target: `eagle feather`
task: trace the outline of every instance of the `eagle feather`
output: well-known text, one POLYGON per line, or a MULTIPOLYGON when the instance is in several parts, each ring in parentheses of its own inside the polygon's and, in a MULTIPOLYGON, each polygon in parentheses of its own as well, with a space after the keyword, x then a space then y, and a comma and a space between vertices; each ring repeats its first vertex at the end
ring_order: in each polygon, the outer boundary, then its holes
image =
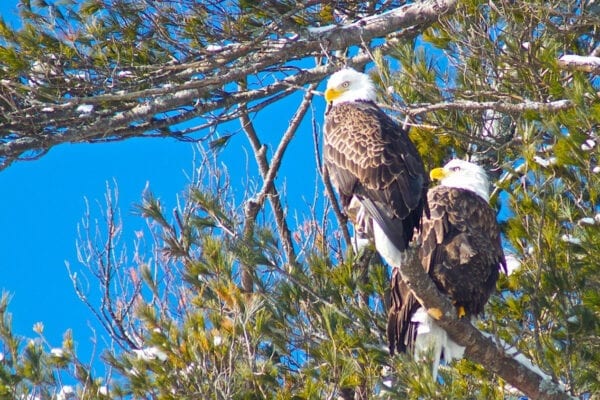
POLYGON ((428 182, 421 159, 415 147, 404 130, 372 101, 359 100, 332 105, 326 115, 324 142, 324 162, 344 208, 348 207, 353 197, 357 198, 361 204, 399 251, 404 251, 412 237, 414 229, 419 226, 428 182))
MULTIPOLYGON (((506 263, 502 247, 500 231, 495 212, 487 203, 488 183, 484 170, 474 164, 459 160, 453 160, 444 167, 448 176, 453 175, 448 181, 442 180, 442 184, 429 190, 428 197, 429 215, 423 216, 420 238, 420 257, 422 265, 441 292, 449 296, 455 306, 463 309, 468 317, 475 317, 482 314, 485 305, 493 291, 501 269, 506 270, 506 263)), ((391 352, 411 352, 418 358, 425 344, 432 344, 434 352, 434 376, 441 357, 449 362, 453 358, 462 356, 459 346, 452 342, 433 320, 424 314, 420 303, 402 280, 398 271, 393 272, 391 284, 391 305, 388 317, 388 338, 391 352)))

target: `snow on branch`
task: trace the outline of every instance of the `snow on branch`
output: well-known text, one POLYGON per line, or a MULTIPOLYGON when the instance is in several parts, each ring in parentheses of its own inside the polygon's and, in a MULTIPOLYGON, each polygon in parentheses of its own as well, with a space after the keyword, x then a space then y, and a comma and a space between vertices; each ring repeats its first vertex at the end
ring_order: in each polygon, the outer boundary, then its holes
POLYGON ((339 27, 330 29, 326 27, 318 29, 312 28, 309 31, 313 39, 319 39, 326 43, 326 47, 333 49, 342 49, 357 44, 356 40, 367 42, 372 39, 378 37, 382 37, 395 31, 399 28, 408 28, 412 26, 431 23, 439 18, 442 14, 453 11, 456 5, 457 1, 453 0, 435 0, 433 1, 425 1, 412 3, 386 12, 381 14, 374 15, 363 18, 353 23, 339 27), (390 27, 399 27, 395 29, 390 29, 390 27))
MULTIPOLYGON (((194 62, 140 67, 140 77, 126 80, 106 93, 99 94, 97 88, 103 82, 88 82, 86 88, 68 97, 58 97, 50 99, 37 88, 29 88, 3 80, 0 84, 5 96, 22 99, 21 90, 28 90, 28 101, 12 101, 10 109, 3 110, 0 120, 0 132, 5 132, 4 140, 0 142, 0 170, 14 161, 32 153, 42 154, 50 148, 61 143, 119 140, 137 136, 180 136, 170 130, 172 126, 196 118, 208 120, 207 127, 238 116, 229 115, 232 106, 258 100, 266 103, 270 98, 296 90, 298 85, 317 83, 336 67, 332 65, 309 73, 299 70, 295 73, 285 66, 291 61, 324 54, 357 45, 364 45, 374 39, 417 26, 424 27, 437 21, 442 13, 454 11, 457 0, 427 0, 397 8, 385 13, 364 18, 354 23, 321 30, 307 29, 291 37, 275 39, 266 34, 262 39, 221 48, 216 56, 211 52, 209 57, 194 62), (284 79, 252 89, 229 92, 225 88, 250 76, 265 72, 272 73, 277 69, 289 75, 284 79), (93 105, 82 110, 81 105, 93 105)), ((54 80, 64 86, 64 91, 69 92, 71 81, 59 75, 54 80)))
POLYGON ((436 323, 445 330, 453 341, 465 348, 464 357, 484 365, 487 369, 501 377, 508 383, 521 391, 530 398, 545 400, 552 400, 575 399, 566 393, 558 383, 554 382, 520 353, 514 351, 506 351, 492 340, 477 329, 467 319, 457 319, 455 309, 448 298, 440 294, 433 282, 423 269, 417 255, 416 248, 409 251, 408 261, 400 271, 402 277, 422 304, 429 312, 433 310, 438 311, 440 316, 436 323))
POLYGON ((433 104, 426 104, 421 106, 408 108, 402 111, 413 116, 439 110, 459 110, 463 111, 486 110, 493 110, 509 114, 518 113, 522 113, 527 111, 542 112, 554 112, 569 109, 575 106, 571 100, 560 100, 549 102, 539 102, 527 101, 520 103, 510 103, 501 101, 489 102, 480 102, 472 101, 458 100, 451 102, 444 102, 433 104))
POLYGON ((590 56, 568 55, 563 55, 558 61, 558 65, 562 68, 572 70, 587 72, 598 74, 600 73, 600 57, 590 56))

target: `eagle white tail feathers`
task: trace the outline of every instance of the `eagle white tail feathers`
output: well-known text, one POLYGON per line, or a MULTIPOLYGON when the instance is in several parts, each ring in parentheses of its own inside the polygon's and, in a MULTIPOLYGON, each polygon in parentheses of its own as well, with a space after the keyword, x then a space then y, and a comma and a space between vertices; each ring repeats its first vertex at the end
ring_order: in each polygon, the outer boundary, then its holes
POLYGON ((375 246, 380 256, 384 259, 386 263, 392 267, 400 268, 403 263, 403 256, 402 252, 398 249, 388 237, 384 231, 373 218, 373 230, 374 240, 375 246))
POLYGON ((413 354, 416 362, 424 358, 431 350, 433 353, 433 360, 432 373, 434 380, 437 380, 437 375, 440 363, 442 359, 447 363, 455 359, 462 359, 465 348, 459 345, 450 339, 445 330, 438 326, 433 318, 429 316, 424 308, 420 307, 413 315, 411 319, 411 323, 416 325, 416 335, 414 343, 414 350, 413 354))

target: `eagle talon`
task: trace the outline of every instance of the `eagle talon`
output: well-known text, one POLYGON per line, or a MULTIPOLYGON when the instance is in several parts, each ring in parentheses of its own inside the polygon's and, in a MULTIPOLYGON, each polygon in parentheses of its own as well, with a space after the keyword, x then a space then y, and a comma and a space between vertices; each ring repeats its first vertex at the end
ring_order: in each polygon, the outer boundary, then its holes
POLYGON ((457 318, 460 319, 466 316, 466 311, 464 307, 463 306, 459 306, 458 308, 457 306, 457 318))
POLYGON ((441 310, 437 308, 431 308, 427 310, 427 312, 430 316, 436 320, 438 320, 442 317, 443 313, 442 310, 441 310))

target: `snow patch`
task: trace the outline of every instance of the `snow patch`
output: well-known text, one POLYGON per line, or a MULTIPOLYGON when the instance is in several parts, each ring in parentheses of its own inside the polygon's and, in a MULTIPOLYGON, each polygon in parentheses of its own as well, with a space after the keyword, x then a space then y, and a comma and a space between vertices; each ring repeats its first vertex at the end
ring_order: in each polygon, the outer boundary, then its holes
POLYGON ((596 224, 596 220, 594 218, 590 217, 583 217, 585 218, 581 218, 578 222, 579 225, 594 225, 596 224))
POLYGON ((188 89, 187 90, 183 90, 175 92, 173 95, 174 98, 183 98, 194 97, 197 93, 197 91, 196 90, 188 89))
POLYGON ((37 395, 29 394, 27 395, 21 395, 20 398, 22 400, 41 400, 41 398, 37 395))
POLYGON ((82 104, 77 107, 76 111, 83 114, 88 114, 92 112, 95 106, 87 104, 82 104))
POLYGON ((163 362, 167 360, 167 354, 155 346, 151 347, 133 350, 133 352, 137 357, 137 358, 145 361, 149 361, 157 359, 163 362))
POLYGON ((223 48, 223 46, 217 45, 211 45, 213 44, 206 46, 205 50, 211 52, 217 52, 222 50, 223 48))
POLYGON ((498 123, 500 118, 501 118, 500 114, 493 110, 489 109, 484 111, 484 125, 482 131, 482 135, 486 137, 494 137, 498 136, 498 123))
POLYGON ((135 76, 133 72, 131 71, 125 70, 117 72, 117 76, 120 78, 130 78, 135 76))
POLYGON ((35 74, 44 75, 48 74, 51 75, 57 75, 57 72, 55 68, 50 65, 50 64, 38 61, 36 61, 32 64, 31 68, 31 72, 35 74))
POLYGON ((205 50, 209 52, 220 52, 227 49, 232 47, 236 45, 232 43, 226 45, 210 44, 205 47, 205 50))
POLYGON ((89 73, 85 72, 76 72, 78 73, 73 73, 69 75, 72 77, 81 80, 88 81, 90 80, 89 73))
POLYGON ((590 151, 596 146, 596 142, 595 141, 591 139, 587 139, 584 143, 580 144, 582 145, 580 146, 583 151, 590 151))
POLYGON ((510 253, 505 256, 507 272, 507 275, 511 275, 512 273, 520 268, 521 264, 521 260, 520 260, 513 254, 510 253))
POLYGON ((559 60, 564 63, 571 64, 580 64, 591 65, 600 67, 600 57, 587 56, 573 55, 563 55, 559 60))
POLYGON ((56 397, 57 400, 64 400, 69 399, 75 396, 75 391, 73 387, 68 385, 64 385, 59 392, 56 397))
POLYGON ((384 365, 381 370, 380 374, 382 378, 382 383, 381 381, 385 391, 385 389, 390 390, 392 387, 394 383, 394 379, 393 372, 392 368, 390 366, 384 365))
POLYGON ((555 165, 557 161, 556 157, 550 157, 549 159, 545 159, 541 157, 537 156, 534 156, 534 161, 541 166, 545 168, 546 168, 552 165, 555 165))
POLYGON ((564 234, 561 236, 561 240, 568 243, 577 245, 581 245, 582 241, 581 239, 573 236, 574 235, 568 234, 564 234))
POLYGON ((545 380, 546 379, 551 380, 551 377, 544 372, 537 366, 535 365, 526 357, 515 347, 508 344, 501 339, 496 337, 492 334, 484 332, 481 332, 483 336, 484 336, 490 339, 495 343, 499 344, 507 355, 512 358, 527 369, 533 372, 545 380))
POLYGON ((54 357, 56 357, 60 358, 64 356, 64 352, 63 349, 59 348, 52 348, 50 352, 50 354, 54 357))
POLYGON ((308 27, 308 32, 312 34, 322 34, 334 29, 338 27, 335 25, 324 25, 326 26, 316 27, 308 27))
POLYGON ((543 372, 539 367, 535 365, 526 357, 515 348, 507 349, 506 353, 526 368, 532 371, 544 379, 551 380, 551 377, 543 372), (513 350, 512 354, 509 350, 513 350))

